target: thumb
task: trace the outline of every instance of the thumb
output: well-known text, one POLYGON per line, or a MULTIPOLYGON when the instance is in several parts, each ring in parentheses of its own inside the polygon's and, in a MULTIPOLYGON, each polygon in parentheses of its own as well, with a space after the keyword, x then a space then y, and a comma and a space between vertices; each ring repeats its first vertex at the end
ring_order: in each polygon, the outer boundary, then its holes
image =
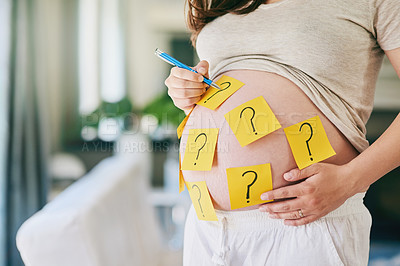
POLYGON ((283 178, 288 181, 293 182, 308 178, 309 177, 316 174, 317 173, 319 168, 318 164, 313 164, 301 170, 297 168, 293 169, 288 172, 284 173, 283 178))
POLYGON ((209 67, 209 63, 207 61, 203 60, 199 62, 194 68, 197 72, 206 77, 209 78, 209 72, 208 74, 209 67))

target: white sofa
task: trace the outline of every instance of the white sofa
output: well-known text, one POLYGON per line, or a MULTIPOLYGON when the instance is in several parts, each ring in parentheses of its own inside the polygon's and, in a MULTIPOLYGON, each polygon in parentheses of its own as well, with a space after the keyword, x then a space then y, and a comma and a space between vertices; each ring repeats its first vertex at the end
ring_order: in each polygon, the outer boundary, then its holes
POLYGON ((154 209, 148 201, 150 168, 151 163, 150 154, 146 152, 140 152, 129 155, 116 155, 104 160, 85 176, 69 187, 40 211, 27 220, 20 228, 17 235, 17 245, 26 266, 91 266, 172 265, 166 259, 161 237, 159 225, 155 216, 154 209))

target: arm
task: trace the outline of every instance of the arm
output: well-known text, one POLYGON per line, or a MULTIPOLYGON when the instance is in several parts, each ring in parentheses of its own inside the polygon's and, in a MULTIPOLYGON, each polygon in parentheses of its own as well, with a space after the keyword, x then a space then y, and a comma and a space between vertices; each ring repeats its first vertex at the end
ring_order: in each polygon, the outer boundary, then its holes
MULTIPOLYGON (((400 139, 400 113, 386 131, 367 149, 357 157, 350 162, 348 166, 351 170, 352 174, 356 176, 355 180, 360 184, 353 186, 357 187, 362 186, 367 187, 374 182, 387 173, 400 165, 400 151, 399 147, 400 139), (379 165, 379 167, 375 166, 379 165)), ((386 54, 392 64, 398 75, 400 78, 400 48, 389 51, 387 51, 386 54)))
MULTIPOLYGON (((304 182, 294 185, 267 192, 262 195, 262 199, 276 199, 295 198, 288 200, 262 205, 259 210, 270 212, 272 217, 276 218, 285 219, 285 224, 298 226, 312 222, 322 217, 337 208, 342 204, 350 197, 357 193, 365 191, 368 187, 387 173, 400 165, 400 113, 383 134, 368 148, 362 153, 347 164, 341 166, 323 163, 318 163, 310 166, 302 170, 294 169, 284 174, 284 178, 289 181, 296 181, 305 179, 304 182), (298 210, 302 210, 303 218, 299 217, 298 210)), ((400 48, 385 52, 400 78, 400 48)))

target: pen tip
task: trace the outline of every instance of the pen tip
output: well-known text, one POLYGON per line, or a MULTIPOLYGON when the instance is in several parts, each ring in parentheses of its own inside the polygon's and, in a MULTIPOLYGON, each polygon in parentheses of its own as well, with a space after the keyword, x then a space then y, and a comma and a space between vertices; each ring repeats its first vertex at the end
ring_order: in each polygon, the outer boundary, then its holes
POLYGON ((217 89, 220 90, 222 89, 214 82, 213 81, 211 85, 217 89))

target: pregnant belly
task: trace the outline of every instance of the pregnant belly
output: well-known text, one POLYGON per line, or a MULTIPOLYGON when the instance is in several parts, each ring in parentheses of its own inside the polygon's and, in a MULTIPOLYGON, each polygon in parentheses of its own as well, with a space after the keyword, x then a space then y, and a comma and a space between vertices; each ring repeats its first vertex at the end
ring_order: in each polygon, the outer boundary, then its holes
MULTIPOLYGON (((182 136, 180 150, 183 159, 189 129, 202 128, 219 128, 218 142, 211 171, 183 171, 184 179, 189 182, 206 181, 215 209, 231 210, 226 172, 226 168, 238 167, 270 163, 272 174, 273 189, 291 184, 283 179, 283 173, 297 167, 283 130, 286 127, 318 115, 321 120, 331 144, 336 152, 335 156, 329 158, 325 162, 336 164, 344 164, 359 154, 340 132, 321 112, 300 89, 292 82, 278 75, 262 71, 246 70, 233 70, 223 74, 242 81, 245 85, 236 92, 214 111, 201 106, 196 106, 188 120, 182 136), (223 115, 237 106, 259 96, 263 96, 281 124, 282 128, 244 147, 240 145, 225 119, 223 115)), ((251 206, 237 210, 253 209, 259 206, 251 206)))

